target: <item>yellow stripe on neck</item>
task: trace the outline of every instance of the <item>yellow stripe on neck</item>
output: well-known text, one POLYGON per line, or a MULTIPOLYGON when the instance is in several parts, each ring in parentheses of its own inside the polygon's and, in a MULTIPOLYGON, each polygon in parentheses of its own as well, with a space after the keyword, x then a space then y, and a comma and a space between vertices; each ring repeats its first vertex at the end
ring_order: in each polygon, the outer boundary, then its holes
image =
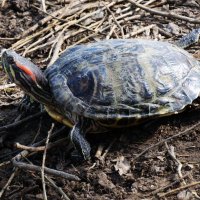
POLYGON ((55 110, 47 106, 45 106, 45 108, 48 113, 52 118, 60 123, 64 124, 65 125, 72 128, 73 126, 73 125, 69 119, 68 119, 64 116, 59 113, 55 110))

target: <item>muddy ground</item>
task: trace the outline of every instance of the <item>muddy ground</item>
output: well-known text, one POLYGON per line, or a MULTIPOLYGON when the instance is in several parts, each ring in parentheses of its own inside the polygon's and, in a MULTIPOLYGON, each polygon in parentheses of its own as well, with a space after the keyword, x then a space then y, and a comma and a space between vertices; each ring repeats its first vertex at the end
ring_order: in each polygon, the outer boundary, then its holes
MULTIPOLYGON (((200 152, 200 125, 200 115, 199 104, 197 100, 192 106, 188 106, 185 112, 175 115, 151 121, 140 126, 119 130, 115 130, 109 133, 93 135, 86 135, 92 147, 92 159, 88 161, 78 161, 71 157, 72 150, 66 140, 51 148, 47 152, 45 166, 54 169, 77 175, 81 179, 77 181, 72 181, 56 176, 47 175, 53 179, 55 186, 46 179, 46 191, 48 199, 74 199, 166 199, 200 199, 200 152), (97 150, 102 148, 106 154, 102 157, 97 150), (179 133, 180 135, 164 142, 163 140, 179 133), (60 192, 59 187, 66 194, 65 198, 60 192), (152 145, 161 142, 160 144, 148 149, 152 145), (137 156, 146 149, 144 154, 137 156)), ((46 8, 48 13, 52 13, 65 6, 69 8, 79 8, 76 13, 69 14, 62 18, 69 21, 78 20, 85 15, 99 9, 98 15, 91 17, 67 28, 64 35, 71 34, 62 44, 62 50, 74 44, 94 42, 106 38, 122 38, 123 33, 127 38, 148 38, 173 42, 193 29, 199 27, 198 23, 194 24, 174 17, 170 18, 152 14, 137 8, 126 1, 118 1, 108 8, 110 1, 74 1, 76 5, 71 7, 70 1, 53 1, 46 1, 46 8), (117 17, 127 13, 130 13, 120 19, 125 19, 120 26, 116 23, 117 17), (109 27, 100 33, 100 28, 105 27, 107 22, 109 27), (92 26, 95 22, 103 20, 101 24, 92 26), (88 30, 74 34, 82 28, 88 30), (111 31, 114 24, 116 25, 115 29, 111 31), (86 5, 86 10, 80 10, 86 5), (98 32, 94 35, 94 28, 98 32), (153 28, 147 28, 153 24, 153 28)), ((37 134, 36 142, 46 138, 52 124, 55 124, 53 132, 62 128, 61 124, 57 123, 44 113, 39 116, 20 124, 7 129, 1 127, 0 172, 0 199, 23 199, 27 200, 34 199, 44 199, 42 185, 41 173, 33 171, 20 169, 14 167, 11 159, 22 151, 15 146, 16 142, 29 146, 37 134)), ((56 28, 66 22, 60 21, 51 29, 42 33, 38 32, 48 27, 55 19, 50 19, 44 23, 40 21, 48 15, 36 8, 42 9, 40 1, 6 0, 0 6, 0 48, 13 48, 19 53, 24 53, 35 42, 52 31, 52 35, 34 46, 39 48, 26 53, 26 56, 30 58, 41 67, 45 67, 51 59, 46 59, 52 46, 51 39, 55 39, 58 33, 56 28), (21 46, 15 42, 29 37, 36 33, 40 34, 21 46), (39 26, 32 31, 27 31, 35 25, 39 26), (38 46, 49 42, 50 45, 38 46)), ((19 103, 24 93, 18 88, 10 83, 2 69, 0 69, 0 126, 9 125, 38 112, 26 113, 18 109, 19 103)), ((170 12, 195 19, 200 21, 200 4, 198 0, 178 1, 168 0, 160 1, 139 1, 144 6, 164 12, 170 12)), ((21 162, 42 166, 43 151, 27 156, 21 162)), ((188 51, 200 60, 199 42, 189 47, 188 51)), ((67 137, 70 129, 66 128, 49 141, 54 142, 67 137)), ((61 14, 56 16, 61 18, 61 14)))

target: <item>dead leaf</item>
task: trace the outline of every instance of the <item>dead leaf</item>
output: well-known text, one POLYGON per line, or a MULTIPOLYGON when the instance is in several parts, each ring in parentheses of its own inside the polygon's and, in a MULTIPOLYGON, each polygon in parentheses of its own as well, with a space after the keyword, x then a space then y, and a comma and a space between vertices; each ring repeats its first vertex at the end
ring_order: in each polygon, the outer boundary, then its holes
POLYGON ((179 192, 177 196, 177 199, 180 200, 189 200, 193 199, 193 197, 192 193, 186 190, 179 192))
POLYGON ((166 26, 166 30, 171 33, 175 35, 178 35, 180 32, 180 27, 177 25, 171 22, 166 26))
POLYGON ((104 172, 100 172, 102 173, 98 174, 98 183, 102 186, 106 188, 111 189, 115 188, 115 186, 110 180, 109 181, 107 176, 104 172))
POLYGON ((127 159, 123 156, 121 156, 117 158, 117 162, 114 166, 115 170, 118 171, 119 175, 127 174, 127 173, 130 169, 131 168, 130 164, 127 159))

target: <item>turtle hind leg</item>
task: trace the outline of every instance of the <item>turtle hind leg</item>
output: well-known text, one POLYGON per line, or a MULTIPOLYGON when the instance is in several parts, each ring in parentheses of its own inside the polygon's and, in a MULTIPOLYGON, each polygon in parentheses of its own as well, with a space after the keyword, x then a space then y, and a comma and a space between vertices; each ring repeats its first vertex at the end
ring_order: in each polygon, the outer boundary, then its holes
POLYGON ((75 147, 79 154, 81 154, 85 160, 86 160, 90 159, 90 155, 91 149, 90 145, 87 140, 86 140, 84 136, 85 134, 82 129, 80 125, 80 123, 79 123, 75 125, 74 126, 71 131, 70 134, 70 138, 75 147))
POLYGON ((196 29, 194 29, 188 34, 182 37, 181 39, 176 42, 176 45, 182 48, 185 48, 197 42, 198 42, 198 41, 200 37, 200 28, 196 29))

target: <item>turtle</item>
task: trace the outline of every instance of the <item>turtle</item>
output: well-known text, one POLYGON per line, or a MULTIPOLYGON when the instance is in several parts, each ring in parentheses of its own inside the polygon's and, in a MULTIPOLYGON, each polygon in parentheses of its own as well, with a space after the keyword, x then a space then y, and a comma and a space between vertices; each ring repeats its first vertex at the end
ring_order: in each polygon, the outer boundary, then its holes
POLYGON ((86 159, 90 159, 91 148, 89 143, 85 137, 85 133, 100 133, 113 129, 133 126, 146 120, 178 113, 184 110, 187 105, 192 103, 200 94, 200 62, 182 48, 198 41, 200 33, 200 28, 194 30, 189 34, 181 39, 175 44, 168 43, 168 42, 143 39, 118 39, 104 40, 92 43, 76 45, 64 51, 58 59, 50 66, 43 71, 29 60, 21 56, 12 50, 3 49, 1 58, 3 68, 12 82, 14 82, 26 92, 29 96, 43 105, 51 117, 57 121, 71 128, 70 133, 70 138, 76 150, 86 159))

